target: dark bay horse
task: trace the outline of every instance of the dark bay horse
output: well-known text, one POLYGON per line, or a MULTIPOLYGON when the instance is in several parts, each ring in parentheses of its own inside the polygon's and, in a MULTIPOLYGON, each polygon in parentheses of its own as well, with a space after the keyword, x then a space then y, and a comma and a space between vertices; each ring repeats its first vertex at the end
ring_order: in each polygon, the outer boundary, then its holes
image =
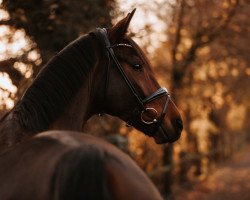
POLYGON ((162 200, 160 194, 149 179, 135 163, 132 159, 112 145, 98 138, 80 133, 68 131, 47 131, 39 134, 9 149, 0 156, 0 199, 3 200, 162 200))
POLYGON ((126 33, 131 19, 134 13, 134 10, 114 26, 108 29, 98 29, 75 40, 50 60, 48 64, 43 68, 32 84, 27 90, 24 95, 11 111, 0 120, 0 148, 3 150, 27 139, 43 131, 50 130, 64 130, 81 131, 85 123, 92 115, 100 113, 106 113, 118 117, 137 129, 154 138, 157 143, 161 143, 172 142, 178 139, 182 130, 182 121, 179 113, 168 92, 165 88, 160 87, 154 76, 152 69, 148 60, 140 48, 126 33))
POLYGON ((76 40, 70 44, 49 61, 13 109, 0 120, 0 200, 14 199, 21 200, 71 200, 86 199, 95 200, 104 199, 135 200, 139 199, 150 200, 162 199, 154 186, 146 176, 130 158, 111 145, 96 138, 72 131, 81 131, 87 120, 93 115, 99 113, 107 113, 120 118, 146 134, 154 138, 157 143, 173 142, 179 138, 182 130, 182 121, 180 115, 167 90, 159 86, 154 76, 148 60, 136 43, 126 34, 130 21, 134 13, 134 11, 110 29, 98 29, 76 40))

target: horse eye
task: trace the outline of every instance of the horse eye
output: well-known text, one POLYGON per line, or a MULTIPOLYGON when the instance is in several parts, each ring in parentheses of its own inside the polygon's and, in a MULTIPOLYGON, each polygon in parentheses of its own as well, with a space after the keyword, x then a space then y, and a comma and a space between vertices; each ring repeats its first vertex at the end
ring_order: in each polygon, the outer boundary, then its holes
POLYGON ((141 71, 142 69, 142 65, 138 64, 134 64, 133 66, 132 64, 133 69, 137 71, 141 71))

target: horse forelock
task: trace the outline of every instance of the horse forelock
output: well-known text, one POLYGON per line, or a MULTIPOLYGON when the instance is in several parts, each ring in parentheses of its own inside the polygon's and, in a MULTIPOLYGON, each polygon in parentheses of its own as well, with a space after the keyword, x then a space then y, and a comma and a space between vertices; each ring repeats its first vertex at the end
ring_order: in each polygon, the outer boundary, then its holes
POLYGON ((18 102, 13 111, 17 114, 21 126, 31 131, 42 131, 47 129, 50 123, 52 123, 58 116, 62 114, 65 109, 70 103, 74 96, 80 88, 90 69, 94 64, 95 60, 93 46, 93 40, 91 36, 85 35, 72 42, 55 56, 45 65, 32 84, 27 90, 21 100, 18 102))

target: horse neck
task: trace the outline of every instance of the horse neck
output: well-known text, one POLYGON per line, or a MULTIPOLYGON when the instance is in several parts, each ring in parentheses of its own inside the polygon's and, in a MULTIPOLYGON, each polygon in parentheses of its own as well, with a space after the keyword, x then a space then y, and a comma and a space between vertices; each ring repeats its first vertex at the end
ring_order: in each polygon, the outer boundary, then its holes
POLYGON ((70 105, 61 116, 56 119, 49 127, 48 130, 64 130, 77 131, 81 132, 88 119, 95 114, 100 113, 102 110, 103 98, 103 94, 105 89, 103 84, 106 74, 106 70, 104 66, 102 66, 106 64, 101 62, 96 62, 99 64, 95 64, 90 71, 85 81, 73 100, 72 100, 70 105), (96 77, 104 77, 97 80, 96 77))
POLYGON ((91 85, 90 85, 92 81, 90 76, 86 82, 83 85, 72 101, 70 105, 65 111, 65 112, 61 115, 49 126, 48 130, 65 130, 78 131, 82 131, 83 127, 91 116, 96 113, 95 106, 95 101, 91 91, 93 86, 91 85))
MULTIPOLYGON (((95 65, 89 72, 82 84, 82 85, 76 94, 72 99, 68 107, 67 106, 62 114, 49 124, 48 128, 46 128, 42 131, 50 130, 63 130, 82 131, 83 127, 88 119, 94 114, 99 112, 99 106, 101 94, 103 93, 102 88, 104 87, 100 87, 102 80, 97 81, 94 77, 104 77, 102 76, 105 72, 105 68, 95 65)), ((0 150, 12 146, 17 143, 21 142, 34 135, 35 135, 41 131, 37 130, 30 130, 22 126, 18 117, 15 113, 15 108, 7 114, 0 122, 0 150)))

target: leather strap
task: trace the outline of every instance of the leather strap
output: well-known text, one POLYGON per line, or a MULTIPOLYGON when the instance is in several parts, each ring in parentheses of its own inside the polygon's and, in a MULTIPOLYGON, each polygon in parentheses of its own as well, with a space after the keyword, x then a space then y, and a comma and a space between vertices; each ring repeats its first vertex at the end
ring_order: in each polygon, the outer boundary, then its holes
POLYGON ((149 96, 144 99, 143 100, 144 105, 146 103, 148 103, 160 97, 167 95, 169 95, 169 94, 168 90, 164 87, 159 88, 156 92, 155 92, 149 96))
MULTIPOLYGON (((133 119, 137 116, 146 111, 147 109, 144 105, 159 98, 163 96, 166 96, 166 100, 164 105, 160 116, 157 121, 155 120, 151 121, 155 124, 156 128, 153 132, 152 134, 160 128, 167 111, 167 107, 170 100, 170 95, 167 89, 163 87, 160 88, 152 94, 144 99, 141 98, 133 85, 127 76, 120 63, 115 55, 113 48, 120 46, 131 45, 125 44, 115 44, 112 47, 108 38, 107 31, 105 28, 97 28, 94 34, 101 38, 102 38, 101 41, 104 47, 106 53, 105 53, 108 58, 108 63, 106 80, 105 85, 105 93, 103 98, 105 103, 107 98, 106 93, 108 89, 111 60, 110 57, 111 57, 123 78, 130 89, 133 95, 137 100, 139 104, 139 106, 133 110, 135 110, 134 115, 130 117, 133 119)), ((128 121, 127 124, 132 125, 133 125, 133 121, 128 121)))

